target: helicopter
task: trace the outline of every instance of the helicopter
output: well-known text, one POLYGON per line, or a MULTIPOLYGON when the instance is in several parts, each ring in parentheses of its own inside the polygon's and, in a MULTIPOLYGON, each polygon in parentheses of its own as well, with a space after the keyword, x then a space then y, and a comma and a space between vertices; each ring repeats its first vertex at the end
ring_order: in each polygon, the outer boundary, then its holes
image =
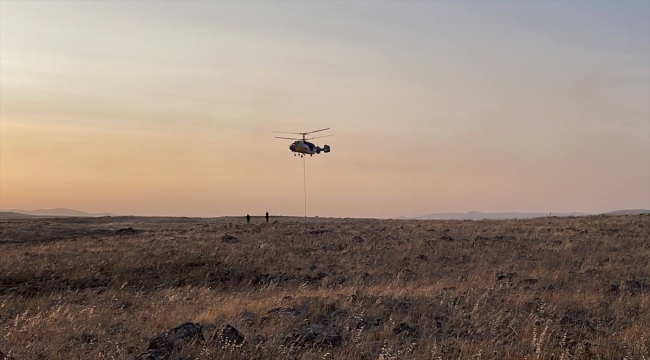
POLYGON ((322 148, 308 141, 313 139, 327 137, 333 135, 327 135, 316 137, 310 138, 306 138, 306 135, 309 134, 322 131, 329 130, 329 128, 324 128, 326 129, 322 129, 306 132, 301 132, 297 133, 291 132, 284 132, 274 131, 274 133, 295 134, 302 135, 302 139, 293 138, 285 137, 275 137, 279 139, 296 140, 291 144, 290 144, 289 148, 294 154, 294 156, 298 156, 303 157, 307 155, 313 156, 315 154, 320 154, 321 152, 328 153, 330 152, 330 146, 325 144, 322 148))

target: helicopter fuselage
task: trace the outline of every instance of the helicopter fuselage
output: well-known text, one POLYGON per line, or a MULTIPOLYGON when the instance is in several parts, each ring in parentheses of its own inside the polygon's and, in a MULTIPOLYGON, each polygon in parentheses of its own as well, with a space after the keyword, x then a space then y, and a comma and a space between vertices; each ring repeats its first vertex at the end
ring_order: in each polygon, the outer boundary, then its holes
POLYGON ((316 152, 315 148, 316 148, 314 144, 310 142, 301 140, 300 140, 293 142, 289 147, 291 151, 299 153, 308 154, 313 154, 316 152))

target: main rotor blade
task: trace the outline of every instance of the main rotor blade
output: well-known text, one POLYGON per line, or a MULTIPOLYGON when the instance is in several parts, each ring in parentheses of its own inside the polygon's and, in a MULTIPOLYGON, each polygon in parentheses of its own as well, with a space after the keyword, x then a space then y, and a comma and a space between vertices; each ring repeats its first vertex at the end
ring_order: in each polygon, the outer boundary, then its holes
POLYGON ((306 138, 306 140, 316 139, 321 138, 332 136, 334 135, 332 134, 328 135, 327 135, 315 137, 306 138))
POLYGON ((322 129, 308 132, 304 133, 307 134, 317 132, 331 129, 329 128, 324 128, 326 129, 322 129))
POLYGON ((300 139, 294 138, 282 137, 274 137, 280 139, 295 140, 302 140, 300 139))
POLYGON ((273 131, 275 133, 293 134, 297 134, 302 135, 305 133, 289 132, 273 131))
POLYGON ((331 129, 329 128, 323 128, 325 129, 314 130, 316 131, 302 132, 290 132, 272 131, 275 133, 294 134, 304 135, 308 134, 323 131, 331 129))

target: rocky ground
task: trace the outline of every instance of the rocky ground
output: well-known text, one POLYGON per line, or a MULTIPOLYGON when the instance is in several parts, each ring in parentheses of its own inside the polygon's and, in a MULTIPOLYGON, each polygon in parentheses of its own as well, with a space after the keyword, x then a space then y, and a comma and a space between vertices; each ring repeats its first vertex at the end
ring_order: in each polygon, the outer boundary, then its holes
POLYGON ((306 224, 288 218, 267 224, 256 219, 251 225, 238 220, 121 218, 81 219, 0 219, 0 359, 496 359, 649 359, 650 353, 650 215, 488 221, 322 220, 306 224))

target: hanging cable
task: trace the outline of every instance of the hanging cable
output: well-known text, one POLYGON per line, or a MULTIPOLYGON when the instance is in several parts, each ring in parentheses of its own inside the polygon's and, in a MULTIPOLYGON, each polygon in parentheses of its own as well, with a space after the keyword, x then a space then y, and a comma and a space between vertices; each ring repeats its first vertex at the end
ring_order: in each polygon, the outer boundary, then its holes
POLYGON ((303 157, 303 168, 304 188, 304 208, 305 224, 307 221, 307 206, 306 179, 306 160, 304 156, 303 157))

